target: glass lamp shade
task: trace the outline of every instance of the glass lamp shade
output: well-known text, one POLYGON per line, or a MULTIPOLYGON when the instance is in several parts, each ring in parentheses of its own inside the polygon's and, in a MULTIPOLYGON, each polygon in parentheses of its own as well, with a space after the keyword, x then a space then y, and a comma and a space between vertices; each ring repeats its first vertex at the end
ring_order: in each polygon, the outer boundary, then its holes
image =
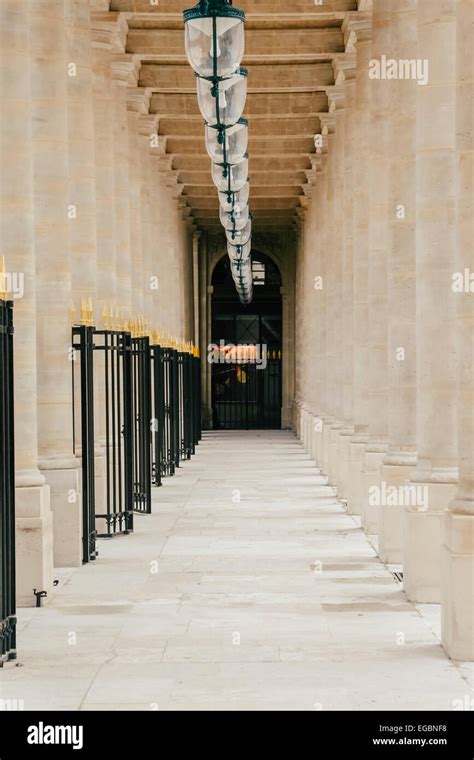
POLYGON ((230 5, 224 0, 201 0, 195 7, 184 11, 183 15, 185 24, 185 47, 188 61, 197 74, 203 77, 228 77, 233 74, 240 65, 244 52, 244 29, 245 13, 241 10, 230 5))
POLYGON ((220 205, 225 212, 230 212, 234 209, 237 211, 243 209, 248 204, 250 188, 249 184, 247 181, 242 189, 236 192, 219 192, 219 199, 220 205))
POLYGON ((225 212, 221 206, 220 209, 220 220, 222 225, 226 230, 230 231, 234 230, 239 231, 243 230, 249 221, 249 207, 245 206, 242 210, 238 211, 225 212))
POLYGON ((238 192, 245 184, 248 180, 248 157, 246 155, 240 162, 234 165, 220 164, 212 163, 212 180, 220 192, 238 192))
POLYGON ((206 79, 197 77, 197 92, 199 106, 203 117, 209 126, 214 126, 218 125, 229 126, 236 124, 242 116, 245 106, 247 91, 247 81, 248 73, 246 69, 240 68, 233 76, 223 80, 206 79))
POLYGON ((237 261, 246 260, 250 256, 251 250, 251 242, 250 240, 244 245, 234 245, 228 242, 227 247, 229 257, 231 261, 237 261))
POLYGON ((219 164, 238 164, 244 157, 247 151, 248 143, 248 123, 246 119, 240 119, 236 124, 227 128, 212 127, 206 124, 205 133, 206 149, 213 162, 219 164))
POLYGON ((244 245, 250 241, 252 228, 251 220, 250 219, 243 229, 239 230, 233 228, 230 230, 226 230, 226 235, 228 242, 234 245, 244 245))
POLYGON ((241 261, 235 261, 231 260, 230 265, 233 278, 237 285, 239 282, 243 287, 247 285, 252 282, 251 258, 246 259, 241 261))

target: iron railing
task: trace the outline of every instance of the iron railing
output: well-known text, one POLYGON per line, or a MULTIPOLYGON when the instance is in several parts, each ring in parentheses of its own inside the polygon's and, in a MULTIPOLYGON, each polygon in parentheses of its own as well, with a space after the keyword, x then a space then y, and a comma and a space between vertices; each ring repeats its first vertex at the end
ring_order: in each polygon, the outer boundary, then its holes
POLYGON ((5 661, 16 659, 16 607, 15 538, 15 503, 14 434, 14 390, 13 367, 13 302, 0 300, 0 595, 0 668, 5 661))
POLYGON ((133 443, 134 447, 133 466, 133 495, 134 511, 151 514, 152 448, 152 387, 150 337, 138 337, 132 339, 132 381, 133 391, 132 396, 134 428, 133 443))
POLYGON ((201 436, 200 360, 187 353, 151 344, 149 337, 133 337, 127 331, 101 330, 88 326, 73 327, 73 346, 81 361, 73 361, 73 445, 82 462, 83 528, 83 561, 88 562, 97 558, 97 539, 133 532, 133 511, 148 514, 152 511, 152 485, 160 486, 164 477, 173 475, 183 459, 190 459, 201 436))

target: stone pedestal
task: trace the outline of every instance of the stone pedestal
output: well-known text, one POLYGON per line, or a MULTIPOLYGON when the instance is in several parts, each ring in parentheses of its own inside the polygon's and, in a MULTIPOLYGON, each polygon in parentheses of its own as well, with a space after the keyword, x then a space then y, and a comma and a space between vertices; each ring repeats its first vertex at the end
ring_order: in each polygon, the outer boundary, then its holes
POLYGON ((442 640, 443 646, 450 657, 455 660, 466 661, 474 661, 474 617, 473 613, 474 597, 474 514, 462 514, 453 512, 454 503, 449 510, 444 513, 444 538, 441 562, 442 590, 442 640))
POLYGON ((49 488, 44 486, 31 486, 16 489, 16 539, 17 561, 17 606, 22 607, 35 607, 36 601, 33 590, 50 592, 52 588, 53 578, 53 541, 52 518, 49 499, 49 488))
POLYGON ((404 589, 410 601, 418 603, 441 603, 441 561, 442 531, 445 505, 450 503, 456 494, 457 488, 455 483, 430 483, 425 480, 413 482, 413 477, 410 485, 415 485, 419 490, 418 504, 404 506, 404 538, 403 549, 404 589))
POLYGON ((367 434, 356 434, 350 439, 349 448, 350 459, 349 468, 349 476, 350 488, 348 502, 348 510, 350 514, 362 515, 362 511, 366 493, 364 475, 364 456, 367 443, 367 434))
POLYGON ((353 428, 347 427, 343 427, 338 431, 337 450, 337 484, 338 496, 348 501, 350 493, 350 442, 351 438, 354 434, 353 428))
POLYGON ((379 447, 375 444, 370 444, 364 451, 363 460, 363 467, 364 473, 363 477, 364 489, 363 497, 361 508, 362 525, 367 534, 377 534, 379 529, 380 511, 381 506, 373 496, 374 492, 380 492, 381 488, 381 473, 382 463, 386 454, 386 448, 382 443, 379 447))
MULTIPOLYGON (((403 564, 403 537, 404 507, 398 498, 394 504, 390 498, 387 503, 383 503, 379 512, 378 547, 379 556, 384 563, 403 564)), ((383 461, 381 469, 381 481, 386 493, 392 492, 396 488, 398 493, 403 493, 409 483, 409 479, 415 463, 412 457, 396 457, 386 456, 383 461)))

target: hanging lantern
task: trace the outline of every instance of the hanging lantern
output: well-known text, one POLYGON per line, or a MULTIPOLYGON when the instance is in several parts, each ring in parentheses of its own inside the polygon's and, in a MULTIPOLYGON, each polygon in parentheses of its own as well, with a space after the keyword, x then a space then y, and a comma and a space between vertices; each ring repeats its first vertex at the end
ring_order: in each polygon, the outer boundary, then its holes
POLYGON ((219 192, 219 201, 222 209, 227 212, 231 212, 233 209, 238 210, 242 209, 248 204, 250 187, 247 181, 241 190, 234 192, 219 192))
POLYGON ((248 123, 246 119, 240 119, 236 124, 226 128, 217 126, 213 127, 206 124, 205 133, 206 149, 212 161, 218 164, 238 164, 244 157, 247 151, 248 145, 248 123))
POLYGON ((238 192, 248 180, 248 157, 246 154, 241 161, 234 165, 212 163, 212 179, 219 191, 228 193, 233 192, 238 192))
POLYGON ((229 242, 227 244, 227 248, 229 257, 231 261, 236 261, 243 260, 247 259, 250 255, 251 251, 251 242, 250 240, 244 245, 234 245, 229 242))
POLYGON ((234 230, 239 231, 245 228, 249 220, 249 207, 245 206, 242 210, 238 211, 225 212, 221 206, 220 211, 220 219, 221 223, 226 230, 230 231, 234 230))
POLYGON ((242 116, 245 105, 247 93, 247 81, 248 73, 246 68, 240 68, 234 75, 226 79, 220 80, 198 77, 197 84, 198 103, 203 117, 209 126, 230 126, 236 124, 242 116))
POLYGON ((192 8, 184 11, 186 55, 191 66, 199 76, 219 78, 231 76, 240 65, 244 52, 244 28, 245 14, 243 10, 234 7, 226 0, 201 0, 198 4, 192 8))
POLYGON ((244 228, 239 230, 235 228, 229 229, 231 230, 226 229, 226 235, 228 242, 234 245, 244 245, 250 240, 251 236, 252 226, 250 219, 247 224, 244 228))

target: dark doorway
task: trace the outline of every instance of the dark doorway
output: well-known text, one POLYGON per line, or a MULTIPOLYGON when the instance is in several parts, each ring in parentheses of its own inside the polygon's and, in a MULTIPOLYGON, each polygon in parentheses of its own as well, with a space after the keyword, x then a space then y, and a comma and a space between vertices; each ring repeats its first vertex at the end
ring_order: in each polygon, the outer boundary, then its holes
POLYGON ((282 388, 282 323, 281 276, 278 268, 270 258, 263 254, 253 253, 254 299, 250 305, 242 305, 236 293, 227 256, 223 257, 215 267, 212 282, 213 286, 212 337, 213 348, 208 359, 212 362, 212 390, 213 426, 217 429, 281 429, 282 388))

